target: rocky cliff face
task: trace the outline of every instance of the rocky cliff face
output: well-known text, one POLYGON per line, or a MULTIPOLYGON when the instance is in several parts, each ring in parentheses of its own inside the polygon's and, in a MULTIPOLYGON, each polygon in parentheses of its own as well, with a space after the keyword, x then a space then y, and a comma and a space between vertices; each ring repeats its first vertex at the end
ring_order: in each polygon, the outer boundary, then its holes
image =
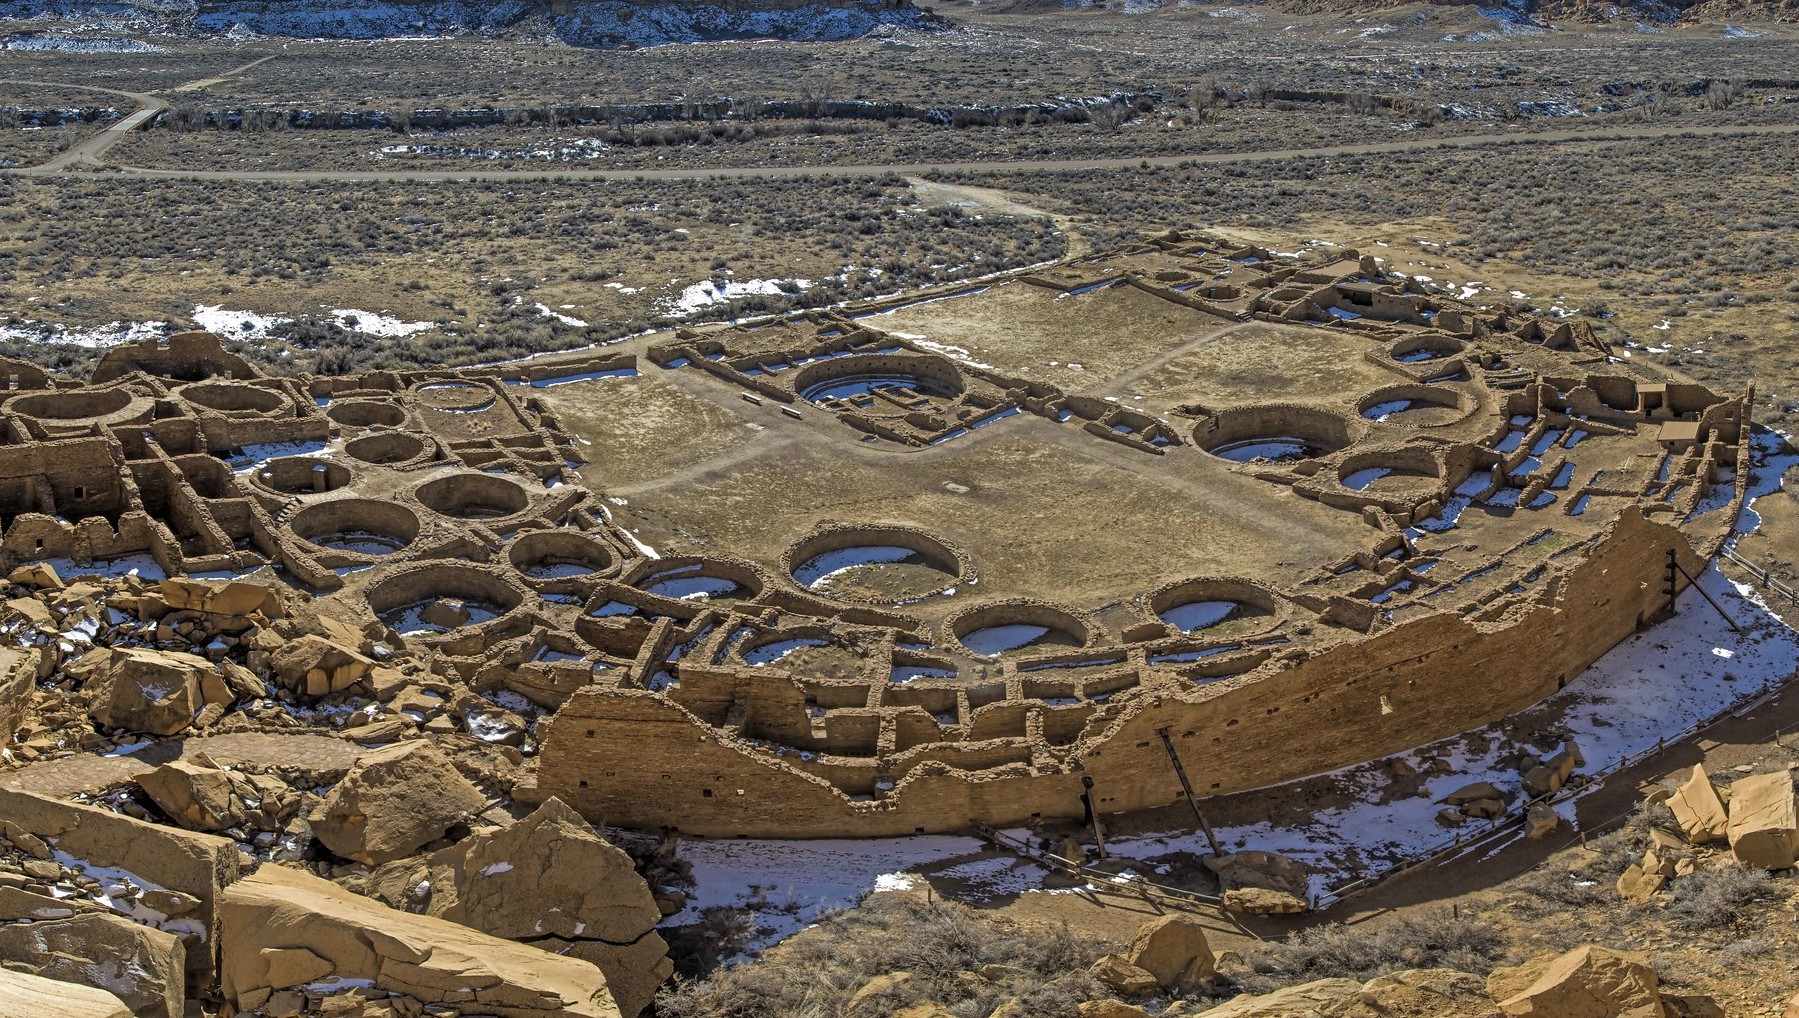
POLYGON ((926 28, 935 20, 905 0, 772 0, 747 4, 737 0, 641 3, 630 0, 491 0, 424 0, 414 3, 379 0, 225 0, 221 2, 166 2, 155 0, 0 0, 0 19, 90 22, 110 26, 205 34, 245 34, 313 38, 366 39, 426 35, 502 35, 550 36, 578 46, 617 47, 746 38, 773 38, 797 41, 829 41, 858 37, 885 25, 926 28))

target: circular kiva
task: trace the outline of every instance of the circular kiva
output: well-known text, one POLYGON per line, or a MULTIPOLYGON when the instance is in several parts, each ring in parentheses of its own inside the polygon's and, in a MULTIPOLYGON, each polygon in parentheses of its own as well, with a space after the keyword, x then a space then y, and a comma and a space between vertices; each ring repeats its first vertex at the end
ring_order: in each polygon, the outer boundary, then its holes
POLYGON ((1345 415, 1309 407, 1281 404, 1242 407, 1225 411, 1196 425, 1193 436, 1196 445, 1214 455, 1234 462, 1245 463, 1259 461, 1288 462, 1324 456, 1349 446, 1358 437, 1359 425, 1345 415))
POLYGON ((418 517, 412 510, 391 501, 357 498, 340 498, 315 503, 302 509, 292 517, 288 525, 295 535, 321 548, 367 556, 389 555, 405 548, 417 538, 420 528, 418 517))
POLYGON ((424 455, 428 447, 426 441, 419 436, 402 432, 373 433, 347 442, 344 447, 345 454, 364 462, 374 464, 393 464, 409 462, 424 455))
POLYGON ((1287 604, 1267 588, 1248 579, 1228 577, 1198 577, 1166 584, 1144 596, 1143 605, 1161 622, 1180 632, 1235 637, 1254 635, 1275 627, 1285 620, 1290 610, 1287 604))
POLYGON ((292 403, 283 393, 266 387, 241 383, 209 381, 186 385, 177 391, 180 397, 193 404, 208 409, 228 413, 250 413, 268 415, 289 409, 292 403))
POLYGON ((611 551, 602 543, 577 532, 558 530, 539 530, 525 533, 512 542, 508 550, 508 559, 514 568, 529 580, 554 580, 602 573, 614 565, 615 559, 611 551))
POLYGON ((354 475, 350 468, 333 460, 310 456, 289 456, 268 460, 257 467, 251 475, 252 482, 265 490, 282 495, 307 495, 324 493, 341 489, 352 482, 354 475))
POLYGON ((1028 598, 979 604, 952 616, 944 622, 945 629, 963 649, 977 657, 992 658, 1015 653, 1086 647, 1090 643, 1092 628, 1077 611, 1028 598))
POLYGON ((878 399, 873 393, 882 392, 898 395, 905 390, 942 399, 956 399, 965 389, 960 372, 951 360, 933 355, 897 353, 856 355, 829 359, 803 367, 793 378, 794 390, 806 401, 816 403, 835 401, 877 408, 878 412, 905 413, 905 407, 878 399))
POLYGON ((1355 453, 1345 458, 1338 468, 1339 482, 1351 491, 1383 495, 1415 495, 1438 487, 1443 472, 1434 450, 1426 446, 1410 445, 1394 448, 1378 449, 1355 453))
POLYGON ((1363 418, 1372 422, 1398 424, 1416 427, 1436 427, 1456 423, 1467 418, 1479 409, 1480 402, 1473 394, 1439 385, 1413 384, 1398 384, 1377 389, 1361 398, 1357 404, 1357 412, 1363 418))
POLYGON ((360 428, 383 427, 396 427, 405 422, 405 413, 402 407, 394 403, 371 400, 354 400, 330 405, 326 411, 328 418, 341 425, 360 428))
POLYGON ((127 416, 134 403, 144 402, 144 409, 148 411, 148 401, 123 388, 58 391, 28 394, 15 397, 6 404, 6 409, 24 416, 50 421, 85 421, 127 416))
POLYGON ((626 584, 646 593, 679 600, 748 600, 757 596, 766 587, 767 579, 754 565, 741 560, 710 557, 673 557, 645 561, 637 566, 624 580, 626 584))
POLYGON ((921 529, 894 525, 834 526, 814 533, 789 546, 781 558, 781 570, 809 592, 845 601, 886 604, 909 601, 941 593, 974 578, 975 572, 970 557, 921 529))
POLYGON ((1448 359, 1464 352, 1468 344, 1451 337, 1440 335, 1415 335, 1398 340, 1389 347, 1388 355, 1392 360, 1403 363, 1420 363, 1448 359))
POLYGON ((430 409, 447 413, 476 413, 492 407, 497 401, 497 396, 490 387, 469 382, 451 381, 426 382, 414 387, 413 391, 420 404, 430 409))
POLYGON ((367 604, 383 624, 403 636, 443 634, 492 621, 522 605, 526 594, 494 571, 458 564, 435 562, 397 570, 373 584, 366 593, 367 604))
POLYGON ((414 491, 415 497, 427 508, 442 515, 467 520, 490 520, 508 517, 523 511, 529 506, 529 496, 520 484, 504 476, 475 472, 466 472, 442 476, 419 485, 414 491))

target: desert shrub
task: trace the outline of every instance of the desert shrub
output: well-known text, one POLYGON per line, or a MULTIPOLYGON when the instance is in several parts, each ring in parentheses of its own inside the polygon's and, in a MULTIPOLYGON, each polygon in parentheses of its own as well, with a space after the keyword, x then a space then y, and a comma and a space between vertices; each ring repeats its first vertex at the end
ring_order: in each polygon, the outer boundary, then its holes
POLYGON ((794 938, 754 964, 721 969, 704 978, 677 981, 657 998, 657 1014, 663 1018, 840 1018, 850 997, 876 976, 904 971, 912 975, 892 991, 858 1008, 858 1016, 878 1018, 915 1003, 933 1001, 961 1015, 985 1016, 1006 999, 1019 998, 1029 1014, 1046 1018, 1075 1018, 1078 1003, 1107 995, 1084 971, 1101 952, 1100 946, 1063 928, 1024 927, 987 917, 954 902, 926 902, 895 896, 876 896, 858 907, 828 916, 813 930, 794 938), (973 975, 986 965, 1008 966, 1008 975, 994 981, 973 975))
POLYGON ((1505 952, 1503 936, 1486 923, 1456 916, 1447 910, 1435 910, 1376 928, 1333 924, 1300 931, 1286 941, 1245 953, 1242 960, 1253 972, 1238 981, 1247 992, 1261 993, 1303 982, 1327 978, 1367 979, 1400 969, 1442 967, 1485 974, 1502 960, 1505 952))
POLYGON ((1711 930, 1730 926, 1736 922, 1743 907, 1774 893, 1775 879, 1763 869, 1729 864, 1721 868, 1700 870, 1675 880, 1670 886, 1672 898, 1666 913, 1669 922, 1678 928, 1691 931, 1711 930))

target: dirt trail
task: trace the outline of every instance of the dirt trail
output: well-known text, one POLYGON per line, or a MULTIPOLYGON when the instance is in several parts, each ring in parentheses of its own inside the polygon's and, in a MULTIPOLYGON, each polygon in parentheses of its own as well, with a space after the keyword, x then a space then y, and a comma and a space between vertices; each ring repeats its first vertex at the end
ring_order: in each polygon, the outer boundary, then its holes
POLYGON ((1073 258, 1087 253, 1091 246, 1076 226, 1072 217, 1038 208, 1019 201, 1011 193, 996 189, 930 181, 913 175, 906 179, 920 199, 928 204, 945 204, 1000 214, 1049 219, 1064 236, 1067 246, 1066 257, 1073 258))
MULTIPOLYGON (((1656 126, 1614 128, 1601 133, 1579 130, 1484 135, 1391 142, 1378 142, 1311 148, 1135 157, 853 165, 810 165, 601 170, 558 168, 486 171, 438 170, 351 171, 343 170, 204 170, 106 166, 122 176, 149 179, 218 180, 276 182, 410 182, 433 183, 497 182, 557 179, 571 181, 617 181, 879 176, 893 174, 911 177, 933 172, 982 173, 1079 171, 1281 161, 1509 145, 1596 144, 1632 140, 1700 141, 1714 138, 1799 133, 1799 125, 1707 127, 1656 126)), ((113 125, 69 152, 82 152, 91 169, 123 134, 169 104, 150 95, 124 94, 154 107, 135 116, 134 123, 113 125)), ((74 161, 67 153, 41 165, 0 171, 13 176, 49 176, 69 171, 74 161)))

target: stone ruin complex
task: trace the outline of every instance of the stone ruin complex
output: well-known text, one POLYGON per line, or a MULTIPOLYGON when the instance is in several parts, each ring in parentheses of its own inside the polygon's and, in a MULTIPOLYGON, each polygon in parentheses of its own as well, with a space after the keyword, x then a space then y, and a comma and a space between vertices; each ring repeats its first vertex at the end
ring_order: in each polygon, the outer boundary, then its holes
MULTIPOLYGON (((1660 618, 1731 532, 1748 475, 1750 397, 1631 378, 1585 323, 1473 308, 1384 275, 1370 257, 1303 265, 1261 251, 1173 234, 1024 277, 1024 284, 1071 297, 1123 286, 1221 321, 1328 330, 1391 381, 1324 400, 1272 391, 1228 405, 1183 405, 1165 417, 969 362, 870 323, 902 299, 713 330, 684 330, 637 357, 608 351, 496 368, 269 378, 201 332, 108 351, 88 384, 68 384, 22 362, 0 364, 0 567, 17 595, 5 604, 5 725, 16 774, 0 779, 0 833, 43 888, 87 903, 111 866, 134 871, 133 916, 187 951, 172 982, 248 1011, 329 976, 421 1002, 481 999, 496 1014, 635 1014, 668 970, 654 922, 675 907, 633 876, 575 911, 610 915, 551 930, 475 914, 472 883, 538 834, 629 878, 630 860, 586 824, 704 836, 873 837, 1083 817, 1085 788, 1101 814, 1159 807, 1183 798, 1178 756, 1200 796, 1243 791, 1364 761, 1492 721, 1550 695, 1627 635, 1660 618), (571 438, 541 387, 641 370, 690 373, 720 394, 843 425, 831 433, 900 460, 1013 417, 1032 416, 1149 468, 1252 479, 1271 495, 1341 512, 1360 536, 1315 573, 1189 576, 1103 606, 979 595, 983 555, 914 524, 876 518, 823 524, 771 560, 658 554, 617 523, 579 469, 607 452, 571 438), (394 776, 433 785, 443 815, 395 807, 394 776), (268 864, 247 875, 244 852, 260 860, 358 865, 336 883, 268 864), (295 848, 296 817, 325 852, 295 848), (559 953, 512 959, 510 940, 559 953)), ((0 907, 11 920, 116 919, 99 905, 50 911, 4 885, 0 907)), ((510 893, 580 901, 551 879, 510 893)), ((629 844, 640 864, 663 849, 629 844)))

